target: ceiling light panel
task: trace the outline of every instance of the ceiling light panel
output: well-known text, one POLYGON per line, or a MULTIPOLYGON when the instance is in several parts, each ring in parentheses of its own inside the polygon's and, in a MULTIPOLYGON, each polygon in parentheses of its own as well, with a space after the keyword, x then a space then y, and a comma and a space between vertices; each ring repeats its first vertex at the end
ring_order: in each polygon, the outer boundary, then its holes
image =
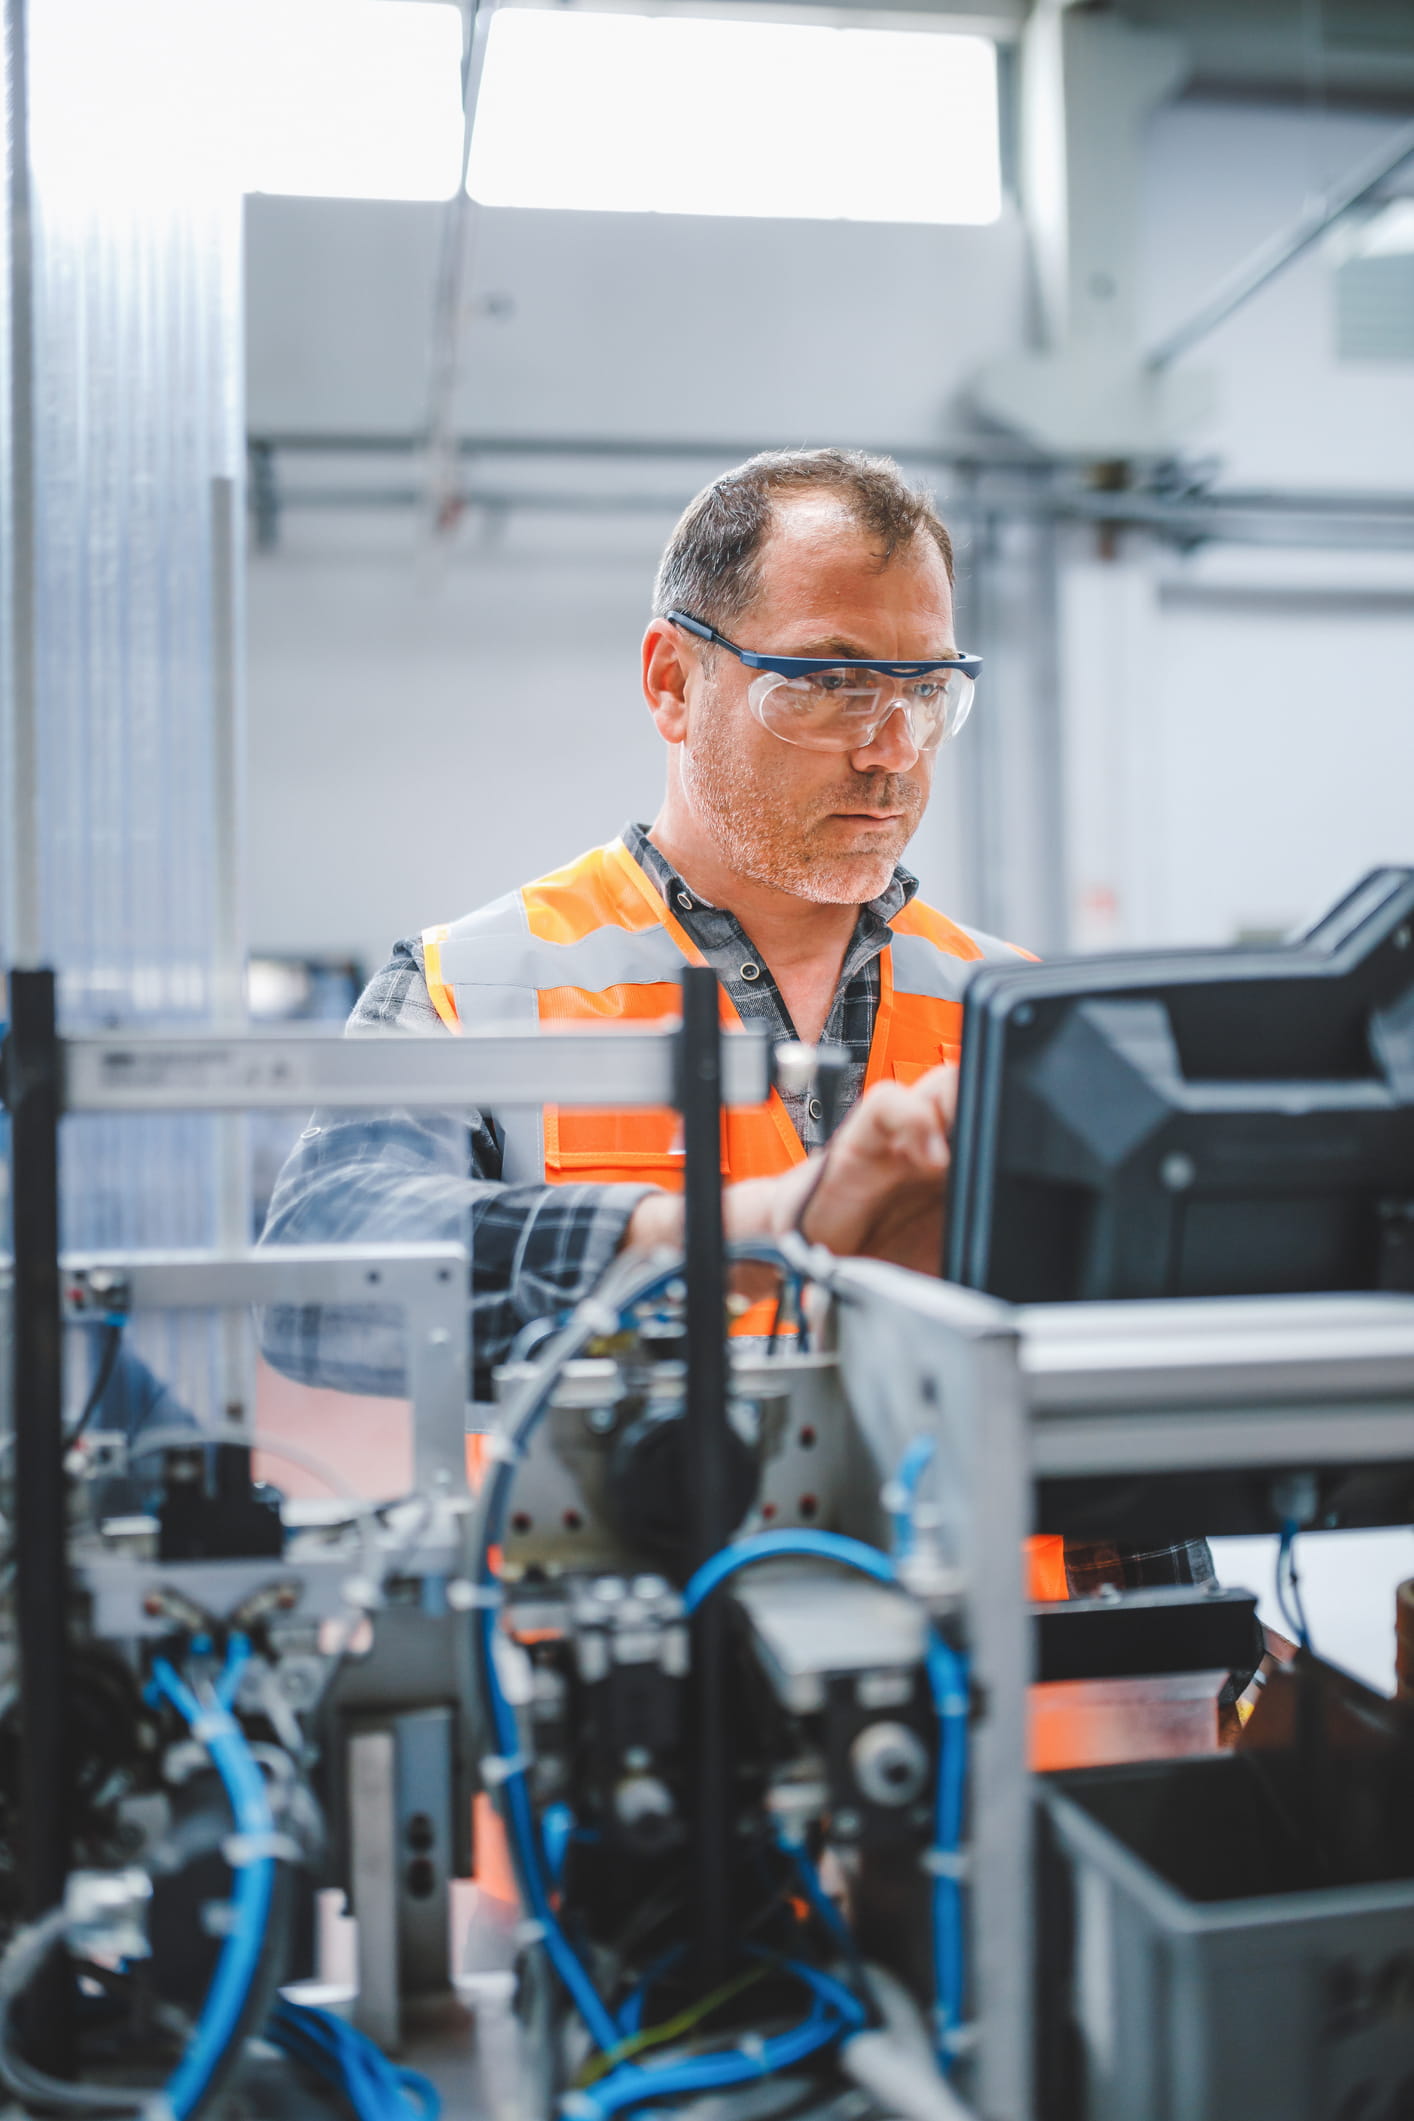
POLYGON ((236 13, 232 53, 239 97, 242 171, 245 190, 296 195, 401 200, 445 200, 455 194, 461 178, 461 11, 446 0, 244 0, 236 13))
POLYGON ((502 8, 491 21, 468 174, 468 190, 481 204, 500 206, 868 221, 984 224, 998 219, 1001 204, 995 47, 984 37, 923 30, 837 28, 734 19, 701 19, 568 9, 502 8))

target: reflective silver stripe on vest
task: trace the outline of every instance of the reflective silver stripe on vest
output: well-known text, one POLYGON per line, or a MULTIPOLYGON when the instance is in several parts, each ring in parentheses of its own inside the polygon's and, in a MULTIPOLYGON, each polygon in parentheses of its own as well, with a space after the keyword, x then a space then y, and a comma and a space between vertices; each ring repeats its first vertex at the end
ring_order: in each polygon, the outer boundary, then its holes
MULTIPOLYGON (((461 1026, 533 1025, 539 1022, 538 990, 574 985, 595 993, 612 986, 677 983, 685 957, 662 925, 636 932, 605 925, 573 943, 560 944, 531 934, 523 896, 516 891, 452 924, 440 946, 441 976, 454 998, 461 1026)), ((507 1183, 542 1182, 545 1175, 543 1116, 539 1108, 517 1108, 500 1117, 504 1135, 503 1176, 507 1183)))
POLYGON ((895 993, 922 996, 950 1001, 961 1001, 973 964, 945 953, 923 935, 894 935, 891 945, 895 993))
MULTIPOLYGON (((503 900, 453 927, 440 946, 442 977, 451 989, 515 988, 528 991, 572 985, 595 993, 619 984, 656 984, 680 980, 685 960, 681 950, 661 924, 639 932, 604 925, 575 942, 558 943, 535 936, 529 930, 524 906, 516 894, 513 912, 503 900)), ((479 996, 473 1006, 478 1019, 486 1016, 485 1003, 479 996)))
POLYGON ((962 931, 985 950, 983 958, 968 960, 950 955, 922 934, 895 934, 891 944, 895 992, 961 1002, 972 973, 987 959, 1025 962, 1011 946, 972 931, 962 931))
POLYGON ((1032 962, 1022 951, 1010 943, 982 931, 969 928, 960 928, 960 932, 966 935, 982 952, 982 961, 1024 964, 1032 962))

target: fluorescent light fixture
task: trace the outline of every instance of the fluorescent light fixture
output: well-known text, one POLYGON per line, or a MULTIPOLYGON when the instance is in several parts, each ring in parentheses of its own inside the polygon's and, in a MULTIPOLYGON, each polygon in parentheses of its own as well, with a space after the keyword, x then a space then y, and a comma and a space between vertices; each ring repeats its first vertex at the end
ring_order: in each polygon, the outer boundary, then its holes
POLYGON ((447 0, 242 0, 231 23, 236 94, 242 103, 241 156, 244 188, 248 191, 331 197, 434 201, 453 197, 461 180, 461 11, 447 0))
POLYGON ((482 205, 866 221, 985 224, 999 218, 1001 201, 995 47, 984 37, 926 30, 842 29, 801 24, 524 7, 500 9, 491 19, 469 165, 468 190, 482 205))

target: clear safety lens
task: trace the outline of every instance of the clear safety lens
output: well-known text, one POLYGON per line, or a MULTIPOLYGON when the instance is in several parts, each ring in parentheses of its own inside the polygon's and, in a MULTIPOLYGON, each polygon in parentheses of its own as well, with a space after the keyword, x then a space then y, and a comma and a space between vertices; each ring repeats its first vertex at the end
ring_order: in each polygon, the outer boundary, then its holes
POLYGON ((765 672, 749 686, 748 697, 752 711, 762 726, 786 742, 805 748, 846 753, 866 747, 895 712, 902 712, 916 751, 930 752, 956 734, 967 718, 973 699, 974 681, 960 670, 942 670, 915 678, 893 679, 851 669, 821 671, 796 679, 765 672))

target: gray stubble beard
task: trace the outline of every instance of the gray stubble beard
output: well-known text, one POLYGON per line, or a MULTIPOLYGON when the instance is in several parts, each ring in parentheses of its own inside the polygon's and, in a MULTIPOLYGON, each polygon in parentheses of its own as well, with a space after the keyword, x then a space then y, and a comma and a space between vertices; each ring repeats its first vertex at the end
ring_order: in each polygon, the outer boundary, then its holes
MULTIPOLYGON (((907 818, 893 848, 844 856, 823 852, 812 856, 806 843, 810 827, 781 829, 790 816, 756 777, 743 773, 739 755, 727 745, 721 746, 704 769, 703 757, 711 755, 710 743, 697 752, 684 744, 679 758, 683 792, 731 869, 752 881, 816 904, 863 904, 884 893, 922 814, 907 818)), ((905 788, 911 796, 917 785, 904 776, 856 777, 862 785, 851 793, 885 808, 905 788)))

